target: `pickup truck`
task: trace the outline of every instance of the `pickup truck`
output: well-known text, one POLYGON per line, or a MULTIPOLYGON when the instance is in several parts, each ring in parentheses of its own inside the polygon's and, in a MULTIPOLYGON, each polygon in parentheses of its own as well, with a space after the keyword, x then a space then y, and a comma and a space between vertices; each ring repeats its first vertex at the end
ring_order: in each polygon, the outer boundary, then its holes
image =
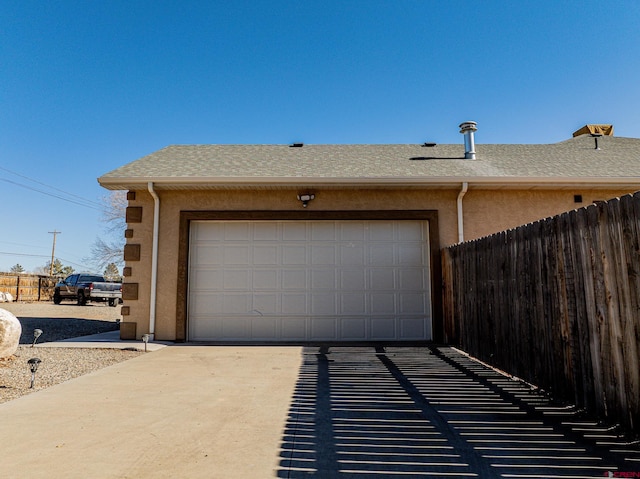
POLYGON ((115 307, 121 302, 122 292, 122 283, 106 282, 104 276, 85 274, 72 274, 62 281, 56 284, 53 297, 54 304, 60 304, 62 300, 76 300, 78 305, 84 305, 88 302, 108 302, 109 306, 115 307))

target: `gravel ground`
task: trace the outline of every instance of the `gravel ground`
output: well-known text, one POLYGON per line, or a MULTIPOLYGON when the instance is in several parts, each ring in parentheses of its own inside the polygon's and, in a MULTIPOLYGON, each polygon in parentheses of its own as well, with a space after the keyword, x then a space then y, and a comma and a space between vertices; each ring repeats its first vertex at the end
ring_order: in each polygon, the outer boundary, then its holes
POLYGON ((21 321, 22 331, 19 348, 12 357, 0 360, 0 404, 28 394, 131 358, 138 356, 144 352, 116 349, 84 348, 48 348, 44 345, 36 348, 31 347, 34 329, 41 329, 43 333, 38 340, 37 344, 110 331, 118 329, 121 317, 120 306, 114 308, 100 304, 81 306, 43 302, 41 303, 0 303, 0 307, 14 314, 21 321), (35 377, 34 388, 30 388, 31 376, 27 363, 28 358, 37 357, 42 360, 35 377))

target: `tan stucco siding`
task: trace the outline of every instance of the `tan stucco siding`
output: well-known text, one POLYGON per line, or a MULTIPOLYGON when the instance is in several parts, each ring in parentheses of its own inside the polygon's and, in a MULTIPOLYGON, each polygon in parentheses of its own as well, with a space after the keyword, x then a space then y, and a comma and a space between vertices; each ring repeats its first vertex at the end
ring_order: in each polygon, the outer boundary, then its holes
MULTIPOLYGON (((159 340, 176 340, 176 319, 181 211, 297 211, 303 209, 297 198, 298 190, 186 191, 159 190, 160 204, 160 225, 155 337, 159 340)), ((477 190, 471 185, 463 200, 465 240, 472 239, 590 204, 594 200, 606 199, 631 192, 614 190, 542 190, 528 191, 506 190, 477 190), (583 203, 578 204, 573 201, 576 194, 583 195, 583 203)), ((351 190, 314 190, 316 197, 308 206, 308 210, 325 211, 388 210, 434 210, 438 212, 438 228, 441 247, 458 242, 457 203, 459 189, 351 190)), ((132 273, 125 281, 139 284, 138 300, 124 302, 130 309, 130 315, 123 320, 137 323, 137 338, 149 331, 149 316, 154 201, 148 191, 136 191, 136 198, 129 205, 143 207, 142 223, 129 225, 134 235, 126 242, 141 245, 141 261, 127 262, 132 273)))
MULTIPOLYGON (((465 241, 474 239, 512 228, 544 218, 554 216, 561 213, 586 206, 596 201, 608 199, 635 192, 631 190, 598 190, 586 189, 564 190, 482 190, 470 189, 463 198, 464 226, 464 237, 465 241), (582 203, 576 203, 573 195, 582 195, 582 203)), ((448 242, 444 240, 442 246, 447 246, 448 242)))
POLYGON ((126 240, 126 244, 139 244, 141 248, 140 261, 127 261, 125 265, 131 268, 131 275, 124 278, 124 283, 134 283, 138 285, 138 300, 124 300, 124 306, 129 307, 129 315, 123 317, 123 321, 129 321, 137 323, 136 334, 138 338, 149 331, 150 280, 151 274, 151 268, 153 229, 153 200, 148 192, 136 192, 136 200, 129 200, 129 206, 139 207, 143 208, 141 223, 130 223, 126 226, 132 231, 132 236, 126 240))

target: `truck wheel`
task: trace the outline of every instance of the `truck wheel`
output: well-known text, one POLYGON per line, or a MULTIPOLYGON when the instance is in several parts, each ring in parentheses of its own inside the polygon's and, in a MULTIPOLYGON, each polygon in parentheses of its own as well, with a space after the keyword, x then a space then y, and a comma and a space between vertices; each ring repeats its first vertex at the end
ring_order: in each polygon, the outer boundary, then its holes
POLYGON ((81 306, 87 305, 86 304, 86 299, 83 291, 79 291, 78 293, 77 300, 77 304, 81 306))
POLYGON ((109 299, 108 302, 109 306, 114 307, 116 307, 118 303, 117 302, 115 299, 109 299))
POLYGON ((53 296, 53 303, 57 305, 61 303, 61 299, 62 299, 59 293, 60 292, 55 292, 53 296))

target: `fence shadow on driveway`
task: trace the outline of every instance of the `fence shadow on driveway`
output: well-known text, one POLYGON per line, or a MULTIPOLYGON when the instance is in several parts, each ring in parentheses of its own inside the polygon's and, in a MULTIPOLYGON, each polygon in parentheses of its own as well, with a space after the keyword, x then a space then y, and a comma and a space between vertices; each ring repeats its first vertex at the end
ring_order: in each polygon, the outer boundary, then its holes
POLYGON ((616 435, 615 430, 583 417, 571 407, 558 406, 526 385, 487 368, 454 349, 438 347, 408 348, 356 348, 340 347, 322 348, 306 347, 303 352, 303 361, 282 441, 278 478, 405 478, 410 477, 555 478, 640 477, 640 452, 637 443, 631 443, 616 435))

